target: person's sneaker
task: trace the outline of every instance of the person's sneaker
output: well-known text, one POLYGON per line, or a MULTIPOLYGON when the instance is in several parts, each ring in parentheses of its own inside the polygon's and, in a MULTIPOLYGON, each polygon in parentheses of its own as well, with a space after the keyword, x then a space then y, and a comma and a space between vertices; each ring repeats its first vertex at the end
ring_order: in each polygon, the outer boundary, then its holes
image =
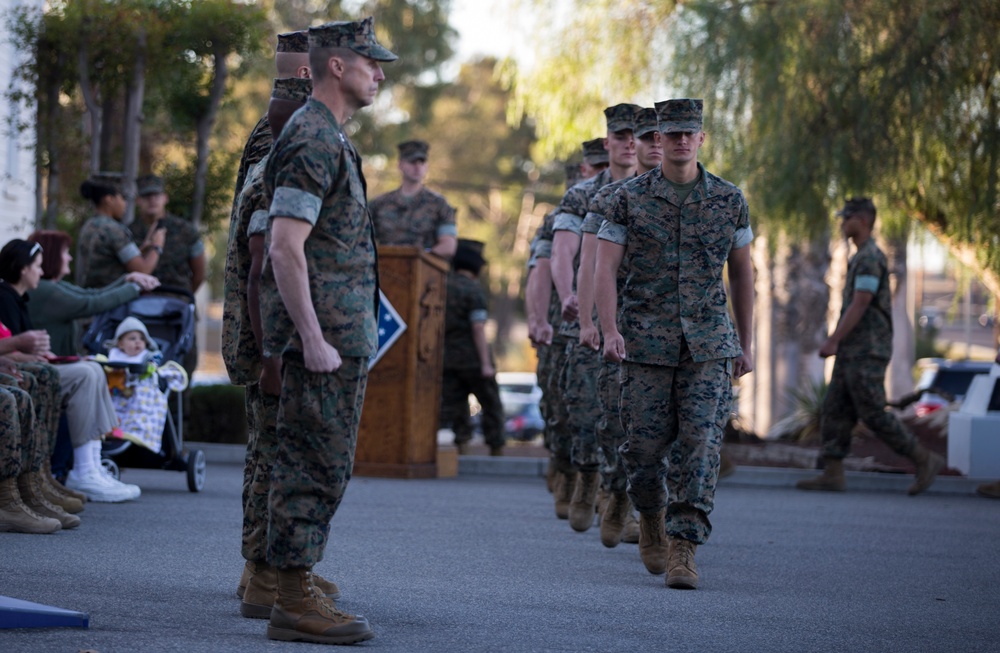
POLYGON ((127 501, 132 499, 132 492, 123 487, 117 487, 107 482, 105 473, 92 468, 86 475, 78 475, 75 470, 71 470, 67 477, 66 486, 85 495, 89 501, 115 503, 127 501))
POLYGON ((141 490, 137 485, 127 484, 115 479, 102 465, 97 469, 106 485, 113 488, 117 488, 126 493, 130 500, 138 499, 141 495, 141 490))

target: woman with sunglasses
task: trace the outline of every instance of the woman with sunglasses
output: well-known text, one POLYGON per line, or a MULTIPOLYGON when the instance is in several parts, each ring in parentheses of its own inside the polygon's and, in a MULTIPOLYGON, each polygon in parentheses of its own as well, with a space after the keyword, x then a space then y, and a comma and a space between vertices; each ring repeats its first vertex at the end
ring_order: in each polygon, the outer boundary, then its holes
MULTIPOLYGON (((74 467, 67 478, 66 486, 83 494, 91 501, 120 502, 138 498, 141 492, 138 486, 121 483, 106 473, 100 462, 102 438, 119 426, 102 367, 90 360, 55 365, 59 379, 62 403, 66 406, 66 413, 74 454, 74 467)), ((42 246, 16 238, 0 248, 0 320, 13 335, 32 330, 33 326, 27 307, 29 300, 28 292, 36 289, 42 277, 42 246)), ((17 363, 31 365, 44 371, 52 367, 48 362, 56 357, 50 350, 39 353, 10 355, 17 363)), ((45 460, 50 454, 56 437, 50 420, 46 420, 49 430, 45 460)))

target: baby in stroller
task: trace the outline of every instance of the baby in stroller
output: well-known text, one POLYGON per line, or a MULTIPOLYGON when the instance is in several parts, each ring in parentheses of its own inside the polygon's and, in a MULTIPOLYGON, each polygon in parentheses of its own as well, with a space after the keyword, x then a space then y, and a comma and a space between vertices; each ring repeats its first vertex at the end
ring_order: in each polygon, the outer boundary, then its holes
POLYGON ((114 335, 114 340, 107 343, 108 353, 105 361, 108 365, 108 381, 115 410, 121 422, 120 429, 122 437, 145 447, 154 452, 160 452, 164 427, 168 411, 166 390, 177 392, 184 390, 188 384, 188 375, 182 366, 172 360, 162 364, 162 355, 156 342, 150 335, 144 323, 135 317, 126 317, 118 326, 114 335))

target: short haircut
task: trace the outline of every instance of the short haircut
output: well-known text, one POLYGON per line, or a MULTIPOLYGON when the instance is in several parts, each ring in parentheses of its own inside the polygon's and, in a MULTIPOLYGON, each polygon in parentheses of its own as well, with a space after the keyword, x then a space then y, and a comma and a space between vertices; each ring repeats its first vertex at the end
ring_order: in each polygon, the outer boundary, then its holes
POLYGON ((65 232, 53 230, 41 230, 33 232, 28 238, 29 241, 40 244, 43 249, 43 260, 42 265, 43 279, 56 279, 62 271, 62 253, 64 249, 69 249, 73 243, 71 237, 65 232))
POLYGON ((313 78, 318 81, 324 80, 329 76, 327 64, 331 58, 338 57, 343 59, 348 62, 354 61, 360 55, 356 52, 347 48, 341 47, 326 47, 322 48, 311 48, 309 54, 309 64, 313 78))

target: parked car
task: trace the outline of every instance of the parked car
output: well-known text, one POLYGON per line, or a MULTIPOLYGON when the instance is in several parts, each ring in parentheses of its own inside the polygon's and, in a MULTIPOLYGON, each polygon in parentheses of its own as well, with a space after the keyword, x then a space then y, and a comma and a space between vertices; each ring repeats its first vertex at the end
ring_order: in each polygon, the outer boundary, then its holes
POLYGON ((994 363, 987 361, 953 360, 930 358, 917 361, 918 367, 922 370, 916 389, 920 394, 914 405, 915 414, 920 418, 949 405, 952 401, 962 401, 974 377, 980 374, 988 374, 994 363))
POLYGON ((529 441, 540 435, 544 429, 545 423, 537 403, 524 404, 518 413, 509 416, 505 419, 504 430, 508 438, 524 441, 529 441))

